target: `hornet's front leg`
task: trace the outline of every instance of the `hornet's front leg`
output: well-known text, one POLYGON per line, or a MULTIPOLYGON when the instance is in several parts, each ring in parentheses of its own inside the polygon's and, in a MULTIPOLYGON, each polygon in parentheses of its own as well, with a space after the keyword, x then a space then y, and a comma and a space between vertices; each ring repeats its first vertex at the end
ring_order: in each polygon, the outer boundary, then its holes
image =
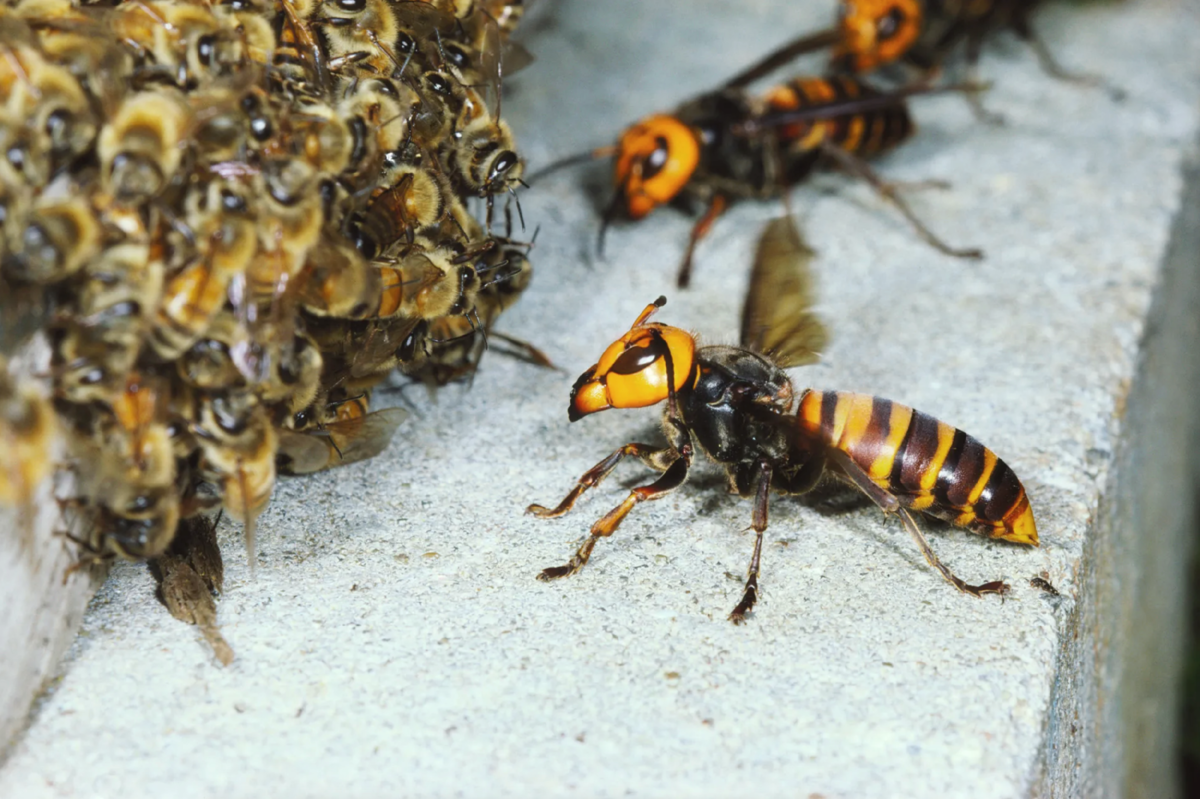
POLYGON ((562 566, 546 568, 538 576, 539 580, 546 581, 571 575, 583 567, 587 562, 599 538, 612 535, 625 517, 635 505, 643 501, 659 499, 681 486, 687 479, 690 463, 690 452, 677 458, 660 478, 651 484, 634 488, 623 502, 600 519, 592 526, 589 537, 584 541, 569 562, 562 566))
POLYGON ((673 413, 668 418, 668 423, 674 430, 672 445, 664 450, 651 450, 643 445, 627 445, 614 453, 587 473, 567 498, 553 511, 540 513, 531 506, 530 512, 540 515, 552 516, 558 511, 566 512, 574 501, 589 485, 585 484, 589 477, 595 475, 593 484, 598 483, 616 464, 624 454, 635 454, 653 468, 660 468, 659 464, 666 464, 664 474, 653 483, 632 489, 624 501, 594 524, 588 537, 566 565, 544 569, 538 576, 539 580, 546 581, 571 575, 586 564, 599 538, 612 535, 634 506, 643 501, 658 499, 674 491, 686 482, 693 454, 689 430, 673 413), (625 452, 629 447, 643 447, 641 451, 625 452))
POLYGON ((665 471, 678 457, 678 453, 672 447, 660 448, 640 443, 629 443, 619 448, 590 469, 578 480, 576 485, 562 501, 553 510, 536 503, 526 507, 526 513, 542 518, 557 518, 570 511, 580 496, 587 490, 598 486, 621 461, 627 456, 637 457, 648 466, 658 471, 665 471))

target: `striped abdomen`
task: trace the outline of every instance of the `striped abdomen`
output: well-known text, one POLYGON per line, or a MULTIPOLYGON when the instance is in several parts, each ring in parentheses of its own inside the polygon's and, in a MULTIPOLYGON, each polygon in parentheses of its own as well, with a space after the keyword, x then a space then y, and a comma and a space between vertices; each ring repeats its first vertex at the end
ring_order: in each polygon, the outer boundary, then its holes
POLYGON ((882 96, 880 92, 854 76, 835 76, 826 78, 797 78, 770 91, 765 98, 769 113, 833 104, 847 103, 847 110, 823 119, 795 123, 780 127, 780 138, 791 152, 813 152, 825 141, 862 157, 871 157, 902 142, 913 133, 914 127, 904 101, 900 99, 884 107, 855 112, 850 105, 857 99, 882 96))
POLYGON ((903 506, 924 512, 983 535, 1019 543, 1038 545, 1038 535, 1026 492, 1011 468, 970 435, 919 411, 882 398, 852 393, 808 391, 802 398, 797 413, 799 427, 807 435, 847 455, 880 487, 896 497, 903 506))

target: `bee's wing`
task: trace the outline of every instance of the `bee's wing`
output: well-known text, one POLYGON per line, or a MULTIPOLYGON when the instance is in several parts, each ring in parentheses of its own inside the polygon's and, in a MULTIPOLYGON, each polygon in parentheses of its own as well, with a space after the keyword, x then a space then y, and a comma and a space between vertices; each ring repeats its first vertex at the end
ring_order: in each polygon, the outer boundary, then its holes
POLYGON ((286 474, 306 474, 371 458, 383 451, 389 444, 396 429, 409 413, 401 408, 389 408, 371 413, 364 417, 327 425, 324 429, 301 433, 281 431, 279 440, 278 461, 280 471, 286 474))
POLYGON ((815 363, 828 341, 828 331, 812 309, 815 293, 815 282, 810 268, 815 252, 808 247, 790 216, 784 216, 770 221, 760 237, 742 318, 741 345, 769 356, 782 368, 815 363))
POLYGON ((283 429, 279 434, 277 457, 277 467, 280 473, 292 475, 307 474, 323 470, 330 467, 336 458, 336 453, 327 436, 322 436, 312 433, 300 433, 283 429))
POLYGON ((370 413, 363 417, 329 425, 328 430, 331 439, 336 445, 341 454, 334 465, 343 465, 374 457, 384 450, 389 444, 397 428, 409 414, 406 410, 399 408, 389 408, 370 413))

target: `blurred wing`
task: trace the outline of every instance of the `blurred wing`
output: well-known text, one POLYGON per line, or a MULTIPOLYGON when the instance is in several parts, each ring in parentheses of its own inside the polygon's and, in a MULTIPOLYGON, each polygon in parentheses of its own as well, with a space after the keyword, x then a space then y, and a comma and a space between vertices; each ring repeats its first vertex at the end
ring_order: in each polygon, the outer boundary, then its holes
POLYGON ((503 75, 510 77, 529 66, 536 60, 535 56, 525 47, 521 43, 509 40, 504 46, 502 54, 503 75))
POLYGON ((294 475, 311 473, 368 459, 377 455, 389 445, 396 429, 409 413, 399 407, 377 411, 364 417, 328 425, 323 429, 302 433, 280 431, 278 455, 278 467, 282 473, 294 475))
POLYGON ((402 408, 389 408, 370 413, 363 417, 327 426, 330 438, 336 445, 341 454, 333 465, 345 465, 374 457, 383 451, 390 443, 397 428, 409 413, 402 408))
POLYGON ((770 221, 760 237, 742 319, 741 345, 769 356, 782 368, 815 363, 828 342, 828 331, 812 309, 815 292, 814 280, 810 267, 815 252, 808 247, 790 216, 785 216, 770 221))
POLYGON ((279 432, 279 438, 277 454, 277 467, 280 473, 290 475, 308 474, 326 469, 333 465, 336 455, 328 437, 315 434, 294 432, 285 430, 279 432))

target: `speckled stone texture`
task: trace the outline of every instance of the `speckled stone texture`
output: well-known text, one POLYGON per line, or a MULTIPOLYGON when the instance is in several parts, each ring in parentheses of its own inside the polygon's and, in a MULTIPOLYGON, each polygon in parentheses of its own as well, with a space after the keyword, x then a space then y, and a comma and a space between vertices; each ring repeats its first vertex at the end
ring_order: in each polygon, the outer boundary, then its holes
MULTIPOLYGON (((606 195, 606 166, 560 173, 521 195, 529 226, 539 225, 533 286, 500 327, 545 349, 565 371, 541 371, 491 352, 471 388, 404 392, 416 410, 391 448, 377 460, 282 484, 260 525, 260 570, 250 580, 235 525, 222 527, 228 577, 219 616, 237 661, 220 669, 196 632, 158 606, 146 567, 122 563, 93 601, 58 682, 0 772, 0 797, 775 796, 870 797, 1171 796, 1174 694, 1196 407, 1197 195, 1180 215, 1200 117, 1200 10, 1187 0, 1049 3, 1035 21, 1063 64, 1109 76, 1127 98, 1046 78, 1030 50, 1008 35, 986 49, 980 72, 996 83, 985 100, 1008 124, 981 126, 957 96, 913 100, 921 134, 877 165, 890 180, 950 180, 952 189, 912 194, 913 209, 952 244, 984 247, 985 262, 954 261, 929 249, 869 187, 832 174, 792 192, 792 206, 817 254, 822 312, 834 336, 823 363, 793 372, 798 386, 871 392, 909 404, 969 431, 1002 456, 1026 482, 1043 541, 1032 551, 928 524, 932 547, 967 580, 1007 579, 1015 589, 1006 600, 960 596, 928 568, 900 526, 869 507, 828 514, 793 499, 773 501, 758 609, 745 627, 728 624, 750 554, 750 503, 725 493, 719 469, 703 464, 683 491, 637 509, 580 574, 552 585, 534 581, 539 568, 564 562, 593 520, 618 501, 643 470, 626 465, 567 517, 550 522, 522 515, 528 502, 556 503, 582 472, 621 443, 659 436, 657 410, 610 412, 567 424, 569 385, 657 294, 671 298, 660 319, 695 330, 708 343, 734 340, 754 239, 780 203, 739 204, 698 250, 693 290, 676 292, 672 279, 691 221, 670 209, 610 231, 606 260, 594 257, 597 210, 606 195), (1043 570, 1063 595, 1054 599, 1028 585, 1043 570)), ((796 32, 828 23, 831 3, 575 0, 542 9, 524 37, 539 61, 512 80, 503 102, 532 166, 613 140, 623 125, 709 87, 796 32)))

